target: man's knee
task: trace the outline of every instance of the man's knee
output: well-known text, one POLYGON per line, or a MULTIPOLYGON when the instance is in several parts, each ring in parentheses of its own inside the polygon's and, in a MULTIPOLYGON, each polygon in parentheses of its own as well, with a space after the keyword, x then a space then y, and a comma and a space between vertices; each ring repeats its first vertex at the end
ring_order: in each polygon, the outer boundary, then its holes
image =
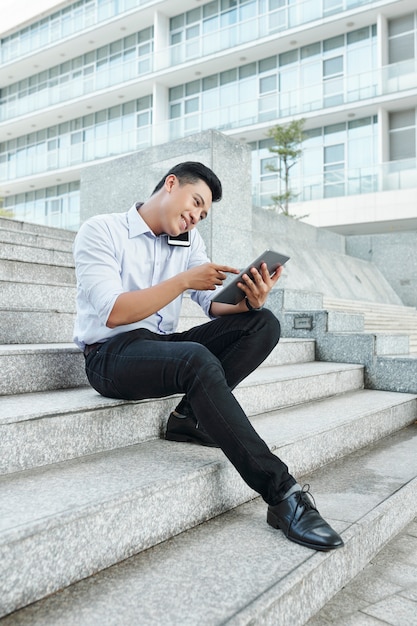
POLYGON ((264 329, 266 329, 272 343, 278 343, 279 339, 280 339, 281 329, 280 323, 276 316, 270 310, 265 308, 255 314, 259 317, 260 326, 264 329))
POLYGON ((200 376, 209 370, 213 371, 217 370, 221 376, 224 376, 224 371, 220 361, 207 347, 201 344, 189 342, 189 353, 187 363, 194 375, 200 376))

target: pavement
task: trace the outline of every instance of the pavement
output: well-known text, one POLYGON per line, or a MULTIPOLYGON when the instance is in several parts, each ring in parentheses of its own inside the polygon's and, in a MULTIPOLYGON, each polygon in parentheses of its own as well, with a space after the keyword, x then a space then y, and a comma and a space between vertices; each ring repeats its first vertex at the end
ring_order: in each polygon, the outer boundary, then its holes
POLYGON ((337 594, 333 597, 321 611, 308 621, 306 626, 325 626, 329 625, 346 626, 380 626, 388 624, 392 626, 417 626, 417 517, 407 527, 380 551, 364 570, 359 574, 337 594))

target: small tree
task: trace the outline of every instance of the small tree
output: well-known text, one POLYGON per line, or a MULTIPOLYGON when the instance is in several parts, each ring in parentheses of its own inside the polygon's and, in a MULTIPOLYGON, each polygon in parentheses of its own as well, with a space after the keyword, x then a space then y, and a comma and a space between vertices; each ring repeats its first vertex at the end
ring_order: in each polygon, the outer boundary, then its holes
POLYGON ((7 209, 4 205, 4 200, 1 196, 0 198, 0 217, 4 217, 13 218, 13 212, 9 209, 7 209))
POLYGON ((288 205, 290 200, 298 195, 290 189, 290 170, 296 163, 302 152, 301 144, 304 137, 303 128, 306 120, 302 119, 300 120, 295 120, 285 125, 277 125, 268 130, 268 136, 274 140, 274 145, 269 148, 270 152, 276 154, 278 158, 278 168, 271 165, 267 166, 270 171, 278 172, 280 178, 284 185, 284 192, 271 197, 274 203, 285 215, 289 215, 288 205))

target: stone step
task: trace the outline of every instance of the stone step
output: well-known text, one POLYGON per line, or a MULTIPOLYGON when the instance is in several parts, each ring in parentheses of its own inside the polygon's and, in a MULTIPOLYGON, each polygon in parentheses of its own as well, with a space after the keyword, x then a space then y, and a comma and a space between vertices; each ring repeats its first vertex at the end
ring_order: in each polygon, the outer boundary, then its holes
MULTIPOLYGON (((407 459, 411 456, 412 428, 374 447, 305 477, 312 487, 321 513, 341 532, 345 542, 344 548, 327 554, 315 553, 287 541, 279 531, 275 531, 265 524, 265 504, 258 498, 106 570, 3 619, 4 626, 42 626, 49 624, 73 625, 82 614, 90 626, 129 624, 217 625, 272 624, 282 626, 382 623, 371 618, 387 619, 387 610, 395 610, 394 624, 415 624, 411 598, 415 558, 405 556, 412 547, 413 532, 398 545, 402 553, 402 571, 390 576, 390 568, 395 567, 396 561, 387 543, 406 527, 416 506, 417 482, 413 476, 407 483, 408 471, 397 473, 391 467, 387 474, 392 481, 380 489, 372 482, 367 486, 366 497, 348 471, 363 469, 366 475, 369 462, 382 473, 384 461, 399 447, 407 447, 407 459), (371 562, 382 548, 388 552, 378 568, 371 566, 356 604, 360 607, 367 604, 373 588, 382 598, 381 575, 389 593, 400 591, 395 605, 381 602, 379 610, 347 616, 346 605, 352 606, 348 583, 371 562), (340 599, 338 616, 334 611, 316 613, 346 584, 345 597, 340 599), (400 583, 409 579, 409 594, 405 597, 392 581, 400 583), (343 491, 336 496, 332 490, 334 483, 342 483, 343 491), (401 595, 406 606, 400 606, 401 595), (197 593, 195 589, 204 589, 204 593, 197 593), (411 507, 402 504, 411 500, 411 507)), ((359 579, 356 585, 356 600, 358 593, 359 579)))
POLYGON ((64 238, 50 234, 45 234, 42 232, 34 232, 23 230, 17 230, 13 229, 7 230, 0 227, 0 243, 27 246, 35 249, 40 248, 51 250, 57 250, 72 253, 73 238, 64 238))
POLYGON ((416 315, 417 311, 414 307, 398 304, 394 304, 378 302, 342 299, 323 296, 323 305, 325 309, 349 310, 362 311, 374 311, 380 313, 405 314, 416 315))
POLYGON ((334 299, 323 297, 323 307, 334 313, 341 310, 355 314, 363 314, 363 328, 365 332, 376 333, 403 334, 409 336, 409 349, 411 353, 417 351, 417 309, 412 307, 374 302, 368 302, 334 299))
POLYGON ((8 305, 12 304, 13 308, 42 310, 69 313, 75 313, 75 303, 76 289, 75 285, 57 284, 37 284, 29 282, 15 282, 0 281, 0 309, 8 309, 8 305))
POLYGON ((20 308, 9 304, 4 307, 0 307, 1 324, 0 325, 0 344, 22 344, 67 343, 72 341, 73 331, 75 316, 75 312, 61 312, 53 310, 44 310, 30 307, 20 308))
POLYGON ((402 312, 397 314, 388 312, 380 311, 366 311, 366 318, 369 320, 403 320, 410 323, 414 323, 417 319, 417 312, 415 309, 410 312, 402 312))
MULTIPOLYGON (((83 388, 5 396, 1 398, 2 408, 0 419, 3 434, 0 443, 0 473, 11 473, 122 446, 127 446, 159 437, 165 431, 166 421, 178 398, 174 397, 150 401, 130 402, 101 397, 91 387, 83 388)), ((266 366, 258 369, 244 380, 235 391, 236 397, 249 416, 358 389, 363 388, 363 367, 358 365, 312 362, 306 363, 266 366)))
MULTIPOLYGON (((52 288, 49 293, 49 302, 42 303, 54 307, 54 302, 53 298, 54 294, 60 295, 62 308, 68 307, 71 311, 60 311, 53 308, 49 309, 29 305, 30 299, 29 295, 25 296, 24 289, 16 287, 5 288, 4 293, 16 292, 27 306, 6 305, 0 308, 1 321, 0 330, 0 344, 32 344, 55 343, 67 343, 72 342, 75 314, 75 289, 72 296, 68 289, 58 287, 52 288)), ((209 319, 202 313, 195 312, 191 315, 182 315, 179 321, 178 330, 183 331, 194 325, 203 323, 209 319)), ((39 285, 32 285, 29 290, 34 296, 33 300, 39 305, 42 301, 42 292, 39 285)))
POLYGON ((3 217, 0 217, 0 230, 9 230, 40 234, 43 234, 55 238, 65 239, 73 242, 76 233, 72 231, 65 229, 33 223, 16 220, 3 217))
POLYGON ((394 537, 390 539, 377 554, 373 556, 363 569, 350 581, 317 613, 307 622, 305 626, 320 626, 332 624, 356 626, 367 624, 377 626, 400 624, 404 626, 411 626, 416 624, 417 609, 415 592, 417 576, 417 516, 394 537))
MULTIPOLYGON (((84 386, 88 384, 84 371, 84 357, 80 350, 72 343, 49 344, 18 344, 0 345, 0 370, 2 374, 0 381, 0 395, 20 394, 70 388, 84 386)), ((282 339, 276 348, 264 363, 264 365, 273 365, 309 362, 314 361, 314 340, 282 339)))
POLYGON ((62 343, 38 344, 0 345, 0 368, 2 375, 0 382, 0 395, 8 395, 73 388, 88 385, 84 370, 84 358, 82 352, 72 343, 62 343))
POLYGON ((23 261, 0 259, 0 281, 9 281, 17 283, 33 283, 42 285, 45 284, 62 283, 70 285, 75 285, 75 273, 73 267, 46 264, 35 262, 31 260, 27 262, 23 261))
POLYGON ((0 259, 11 261, 17 261, 29 263, 36 263, 54 266, 62 266, 74 269, 74 263, 73 256, 71 251, 67 251, 52 249, 47 249, 14 243, 10 243, 2 242, 0 249, 0 259))
MULTIPOLYGON (((73 331, 75 316, 75 303, 76 289, 75 285, 63 284, 41 284, 33 282, 18 282, 2 281, 0 285, 0 312, 2 322, 0 326, 0 344, 24 344, 67 343, 72 342, 73 331)), ((178 330, 182 331, 192 326, 206 322, 208 319, 199 306, 186 295, 183 300, 178 330)))
MULTIPOLYGON (((265 523, 266 507, 259 499, 205 524, 201 524, 255 496, 219 450, 158 440, 0 478, 0 541, 2 556, 0 565, 1 611, 2 616, 136 554, 142 554, 91 580, 27 609, 28 623, 33 624, 46 605, 49 623, 78 624, 82 613, 85 623, 166 623, 191 624, 250 624, 264 616, 270 624, 301 625, 365 565, 381 546, 412 519, 417 511, 416 426, 384 439, 372 449, 355 450, 385 434, 386 422, 393 431, 416 419, 416 396, 363 390, 262 416, 257 428, 299 479, 314 471, 308 479, 321 512, 344 537, 345 548, 322 555, 291 543, 265 523), (83 584, 91 590, 96 583, 102 585, 99 597, 85 596, 83 584), (386 400, 384 416, 379 415, 374 402, 386 400), (113 577, 118 572, 129 574, 117 585, 113 577), (109 621, 110 612, 117 610, 116 622, 109 621), (83 611, 76 612, 83 597, 86 602, 83 611), (342 458, 350 450, 354 456, 342 458), (166 545, 156 545, 172 537, 166 545)), ((9 625, 20 618, 18 614, 9 618, 9 625)))

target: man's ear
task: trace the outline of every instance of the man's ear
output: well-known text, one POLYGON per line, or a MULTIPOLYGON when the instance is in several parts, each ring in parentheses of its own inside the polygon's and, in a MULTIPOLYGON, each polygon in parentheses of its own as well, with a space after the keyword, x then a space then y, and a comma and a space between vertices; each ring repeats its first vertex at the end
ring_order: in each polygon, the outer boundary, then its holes
POLYGON ((177 180, 177 177, 173 174, 171 174, 166 177, 164 187, 165 185, 166 190, 170 193, 177 180))

